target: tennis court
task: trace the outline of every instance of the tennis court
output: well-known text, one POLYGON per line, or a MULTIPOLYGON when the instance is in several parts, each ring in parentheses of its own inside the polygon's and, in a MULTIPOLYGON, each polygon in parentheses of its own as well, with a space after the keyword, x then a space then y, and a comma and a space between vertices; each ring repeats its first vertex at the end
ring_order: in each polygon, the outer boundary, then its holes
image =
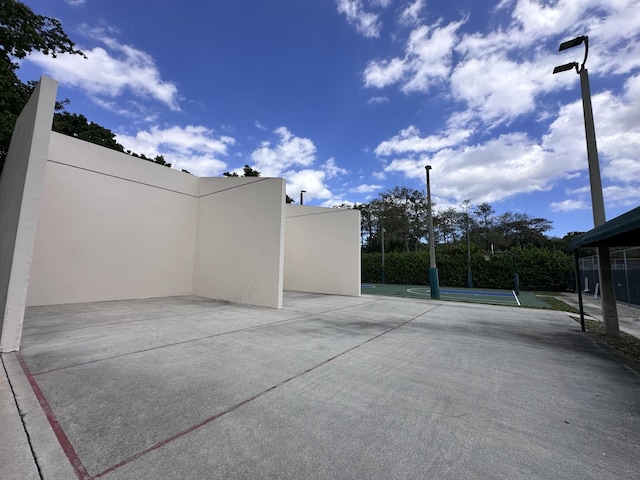
MULTIPOLYGON (((517 294, 512 290, 505 290, 481 288, 440 287, 440 300, 465 302, 472 303, 482 303, 496 305, 519 306, 541 308, 551 308, 548 304, 540 299, 532 292, 524 292, 522 291, 517 294)), ((397 296, 430 299, 431 295, 429 286, 421 285, 401 285, 379 284, 361 284, 361 294, 372 295, 397 296)))

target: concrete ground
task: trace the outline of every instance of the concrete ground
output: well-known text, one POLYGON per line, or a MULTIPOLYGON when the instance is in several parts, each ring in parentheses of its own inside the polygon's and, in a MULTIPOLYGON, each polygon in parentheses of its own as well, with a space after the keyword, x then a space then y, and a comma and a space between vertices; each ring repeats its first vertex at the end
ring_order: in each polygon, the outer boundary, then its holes
POLYGON ((0 412, 0 479, 44 478, 49 479, 103 478, 108 479, 329 479, 493 478, 498 479, 636 479, 640 470, 640 370, 592 335, 579 333, 579 325, 562 312, 453 302, 370 296, 346 297, 287 292, 283 310, 242 306, 195 297, 181 297, 28 308, 21 353, 2 354, 6 375, 2 373, 0 412))

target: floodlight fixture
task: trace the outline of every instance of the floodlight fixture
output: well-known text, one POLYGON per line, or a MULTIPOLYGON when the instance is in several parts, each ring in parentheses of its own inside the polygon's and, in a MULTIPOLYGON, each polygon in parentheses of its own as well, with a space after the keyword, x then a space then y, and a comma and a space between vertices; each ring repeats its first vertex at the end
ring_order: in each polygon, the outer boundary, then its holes
POLYGON ((570 70, 576 67, 576 71, 578 71, 578 63, 576 62, 572 62, 563 65, 557 66, 554 68, 553 73, 554 74, 570 70))
POLYGON ((583 43, 585 44, 585 51, 584 58, 581 65, 576 62, 569 63, 559 66, 555 67, 553 73, 557 73, 570 70, 576 67, 576 73, 580 74, 581 71, 585 69, 585 66, 588 54, 588 36, 581 36, 575 38, 571 40, 566 41, 560 44, 559 51, 563 51, 574 47, 579 45, 583 43))
POLYGON ((588 42, 588 36, 580 36, 568 41, 561 43, 559 47, 559 51, 562 51, 579 45, 584 42, 588 42))

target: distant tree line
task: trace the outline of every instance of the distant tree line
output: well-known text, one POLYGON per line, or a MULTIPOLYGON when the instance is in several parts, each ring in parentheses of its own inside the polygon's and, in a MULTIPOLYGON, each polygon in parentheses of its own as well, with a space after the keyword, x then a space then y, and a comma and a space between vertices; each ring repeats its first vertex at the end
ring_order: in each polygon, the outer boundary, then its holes
MULTIPOLYGON (((498 215, 489 203, 473 204, 465 199, 459 206, 439 209, 433 204, 434 240, 440 285, 467 287, 467 270, 473 271, 474 286, 488 288, 510 288, 517 265, 522 290, 567 290, 572 280, 573 260, 569 246, 570 240, 581 232, 572 232, 561 238, 548 236, 547 232, 552 228, 552 221, 522 213, 507 212, 498 215), (491 255, 491 252, 509 252, 513 255, 491 255)), ((428 284, 429 240, 427 198, 422 191, 398 186, 380 193, 372 202, 351 206, 361 212, 362 282, 377 283, 381 282, 382 244, 384 238, 386 283, 413 284, 428 284)), ((593 253, 585 249, 582 254, 593 253)))
MULTIPOLYGON (((490 250, 492 245, 495 250, 522 249, 526 247, 549 248, 556 248, 567 251, 570 239, 580 232, 570 233, 562 239, 545 235, 552 227, 552 221, 522 213, 506 212, 497 216, 493 207, 488 203, 472 204, 470 200, 464 200, 458 208, 450 207, 439 209, 433 204, 434 241, 437 246, 470 245, 485 251, 490 250)), ((358 204, 352 207, 361 211, 361 244, 363 253, 381 252, 383 235, 386 252, 413 252, 428 248, 429 240, 428 230, 427 199, 423 191, 397 186, 378 194, 378 197, 368 203, 358 204)))

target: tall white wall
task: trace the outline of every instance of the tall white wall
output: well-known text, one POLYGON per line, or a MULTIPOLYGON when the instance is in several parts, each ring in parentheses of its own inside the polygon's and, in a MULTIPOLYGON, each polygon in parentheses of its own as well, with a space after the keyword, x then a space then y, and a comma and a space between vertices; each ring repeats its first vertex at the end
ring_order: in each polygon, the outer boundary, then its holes
POLYGON ((18 350, 20 346, 25 305, 29 282, 35 237, 41 202, 41 194, 57 89, 57 82, 47 77, 43 77, 17 120, 10 146, 0 181, 0 351, 5 352, 18 350))
POLYGON ((283 283, 284 223, 285 183, 283 179, 247 177, 243 178, 200 178, 201 183, 197 237, 194 264, 193 292, 197 295, 236 302, 282 309, 283 283))
POLYGON ((349 210, 315 207, 288 205, 286 206, 284 287, 287 290, 303 291, 319 293, 359 296, 361 272, 360 259, 360 212, 356 210, 349 210))
POLYGON ((167 168, 52 131, 43 191, 43 203, 36 237, 30 286, 27 301, 28 305, 41 305, 188 294, 192 291, 193 265, 196 231, 199 178, 167 168))

